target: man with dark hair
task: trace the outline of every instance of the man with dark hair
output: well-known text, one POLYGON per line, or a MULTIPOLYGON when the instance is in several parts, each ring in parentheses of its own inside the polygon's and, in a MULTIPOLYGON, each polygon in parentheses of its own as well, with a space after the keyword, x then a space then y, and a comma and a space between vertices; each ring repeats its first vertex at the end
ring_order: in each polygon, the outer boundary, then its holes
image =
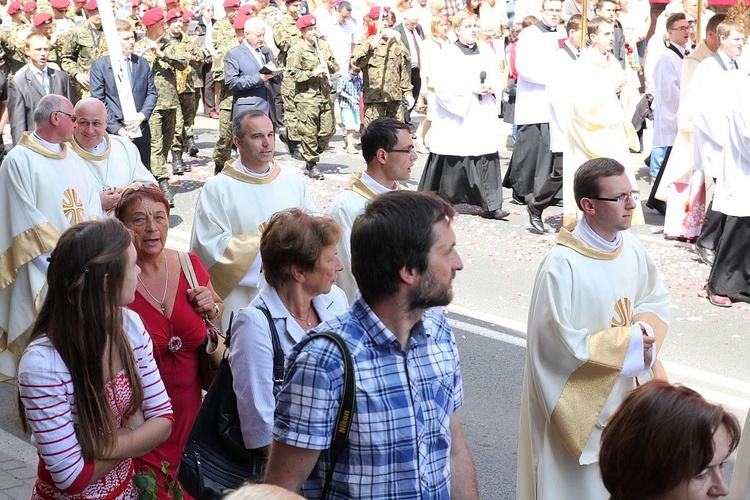
POLYGON ((585 162, 575 173, 573 190, 576 203, 583 214, 574 230, 562 229, 553 248, 539 267, 532 296, 527 333, 528 343, 519 434, 517 480, 517 498, 568 500, 609 498, 600 476, 597 462, 602 429, 628 392, 653 376, 665 377, 656 356, 664 340, 669 320, 669 297, 654 263, 636 237, 628 231, 636 205, 632 185, 623 165, 611 158, 597 158, 585 162))
POLYGON ((434 194, 397 190, 377 197, 356 220, 352 232, 352 268, 362 295, 347 312, 318 326, 314 331, 335 331, 344 339, 352 353, 357 381, 356 405, 348 440, 342 453, 346 459, 332 464, 328 450, 340 401, 343 359, 335 345, 319 338, 290 353, 287 375, 277 400, 274 436, 265 482, 299 492, 310 498, 320 498, 328 470, 336 468, 329 487, 341 498, 363 499, 402 498, 444 498, 479 499, 474 465, 463 437, 457 413, 463 402, 460 364, 454 336, 439 308, 453 300, 452 280, 463 265, 455 247, 455 235, 451 226, 454 209, 434 194))
POLYGON ((620 4, 618 0, 598 0, 595 9, 595 14, 605 19, 614 25, 614 43, 611 52, 620 63, 624 70, 627 63, 627 51, 625 45, 625 38, 623 29, 621 24, 617 18, 621 9, 620 4))
MULTIPOLYGON (((220 174, 208 180, 200 193, 196 206, 190 249, 196 253, 209 271, 214 288, 224 302, 226 311, 233 311, 247 306, 265 284, 261 272, 261 263, 259 251, 261 228, 273 214, 283 209, 295 207, 311 212, 317 211, 302 178, 287 169, 282 170, 274 159, 274 125, 263 110, 249 109, 232 118, 233 140, 240 157, 224 168, 220 174), (241 203, 228 203, 227 200, 241 200, 241 203)), ((222 322, 223 329, 227 328, 230 314, 226 314, 222 322)))
POLYGON ((362 152, 366 165, 365 171, 353 173, 346 187, 332 202, 327 211, 328 215, 338 222, 342 229, 342 238, 338 245, 338 257, 345 268, 337 276, 337 285, 343 289, 351 304, 355 300, 358 290, 357 285, 351 270, 351 252, 350 239, 351 229, 357 216, 363 212, 367 204, 376 198, 379 194, 403 188, 400 183, 408 179, 417 156, 409 130, 409 126, 405 123, 390 117, 383 117, 375 120, 365 130, 361 137, 362 152))

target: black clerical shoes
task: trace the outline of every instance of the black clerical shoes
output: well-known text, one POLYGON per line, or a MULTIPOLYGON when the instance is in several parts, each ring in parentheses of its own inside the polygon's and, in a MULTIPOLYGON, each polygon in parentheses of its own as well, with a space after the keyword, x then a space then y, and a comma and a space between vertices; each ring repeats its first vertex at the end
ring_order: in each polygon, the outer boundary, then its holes
POLYGON ((544 226, 543 221, 541 217, 541 212, 536 212, 531 206, 527 205, 527 210, 529 217, 530 227, 529 231, 535 234, 543 234, 546 232, 544 226))
POLYGON ((487 219, 502 220, 506 220, 510 216, 510 212, 501 208, 496 210, 483 213, 482 217, 487 219))
POLYGON ((699 257, 702 262, 710 266, 712 266, 714 262, 715 254, 714 250, 702 247, 696 244, 695 246, 695 250, 699 257))

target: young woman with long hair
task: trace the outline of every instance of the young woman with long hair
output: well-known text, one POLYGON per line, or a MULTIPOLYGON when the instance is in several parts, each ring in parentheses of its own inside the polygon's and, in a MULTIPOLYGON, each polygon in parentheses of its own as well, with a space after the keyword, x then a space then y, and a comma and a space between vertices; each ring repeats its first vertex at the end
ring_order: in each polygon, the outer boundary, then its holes
POLYGON ((138 498, 132 482, 133 470, 132 458, 141 456, 169 437, 172 425, 172 408, 153 359, 150 339, 138 315, 122 308, 134 299, 138 273, 132 235, 118 220, 108 219, 103 221, 85 222, 72 227, 63 234, 51 255, 47 278, 48 292, 19 363, 19 412, 23 428, 32 432, 32 442, 39 450, 40 462, 32 499, 83 499, 138 498))

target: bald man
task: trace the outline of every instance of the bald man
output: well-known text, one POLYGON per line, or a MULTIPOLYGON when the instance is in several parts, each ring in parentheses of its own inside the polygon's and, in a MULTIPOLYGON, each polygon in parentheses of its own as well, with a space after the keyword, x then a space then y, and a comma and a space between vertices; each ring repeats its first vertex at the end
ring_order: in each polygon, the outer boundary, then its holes
POLYGON ((156 180, 142 162, 137 147, 129 139, 115 135, 111 135, 106 131, 108 119, 107 112, 104 104, 95 98, 87 98, 78 102, 74 109, 77 120, 71 147, 83 160, 87 167, 86 172, 90 183, 98 189, 102 207, 107 213, 111 215, 125 188, 135 183, 143 184, 148 183, 156 184, 156 180))

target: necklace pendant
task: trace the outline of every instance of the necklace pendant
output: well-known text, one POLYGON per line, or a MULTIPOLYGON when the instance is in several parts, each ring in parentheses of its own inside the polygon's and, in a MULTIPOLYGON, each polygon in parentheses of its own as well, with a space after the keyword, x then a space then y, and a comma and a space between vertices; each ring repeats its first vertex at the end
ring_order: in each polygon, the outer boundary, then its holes
POLYGON ((160 307, 163 314, 165 313, 166 309, 165 305, 164 304, 160 304, 160 307))

